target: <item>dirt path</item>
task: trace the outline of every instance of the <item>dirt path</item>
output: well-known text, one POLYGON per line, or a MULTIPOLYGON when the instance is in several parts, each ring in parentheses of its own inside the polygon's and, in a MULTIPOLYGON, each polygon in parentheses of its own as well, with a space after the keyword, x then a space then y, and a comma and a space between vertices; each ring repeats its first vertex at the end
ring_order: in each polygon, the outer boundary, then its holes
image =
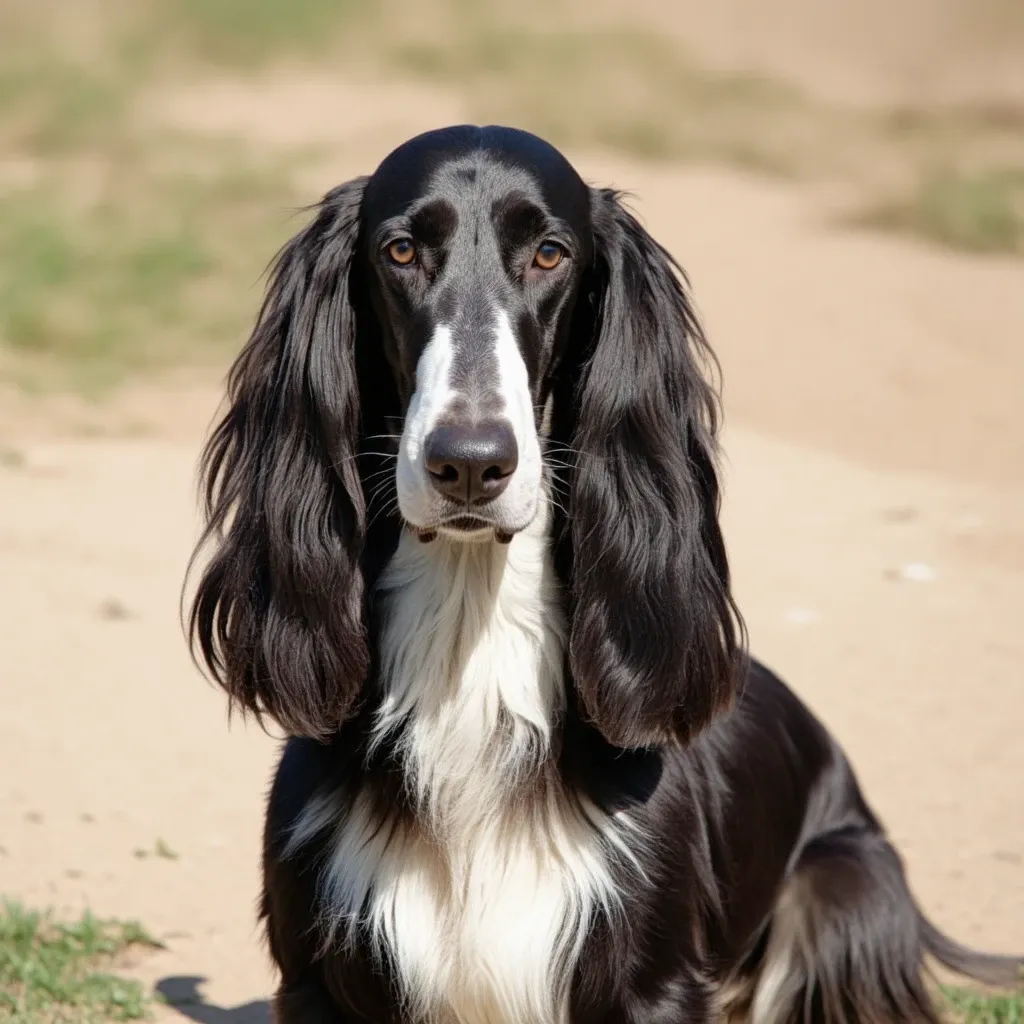
MULTIPOLYGON (((792 192, 759 183, 580 158, 589 178, 633 188, 647 223, 686 263, 725 370, 729 460, 726 522, 740 596, 756 652, 789 678, 843 740, 872 798, 907 855, 914 886, 932 916, 967 942, 1024 950, 1024 432, 1017 400, 1024 375, 1024 289, 1019 265, 974 261, 825 229, 792 192)), ((0 719, 0 868, 4 888, 35 904, 137 917, 168 944, 137 969, 181 1005, 159 1011, 162 1020, 265 1024, 272 981, 254 924, 261 808, 276 744, 255 730, 226 726, 223 701, 192 669, 177 624, 178 591, 195 530, 192 475, 199 438, 220 395, 200 390, 186 407, 133 395, 109 414, 157 431, 140 439, 75 440, 5 417, 0 482, 0 616, 4 712, 0 719), (160 839, 176 859, 156 855, 160 839)))

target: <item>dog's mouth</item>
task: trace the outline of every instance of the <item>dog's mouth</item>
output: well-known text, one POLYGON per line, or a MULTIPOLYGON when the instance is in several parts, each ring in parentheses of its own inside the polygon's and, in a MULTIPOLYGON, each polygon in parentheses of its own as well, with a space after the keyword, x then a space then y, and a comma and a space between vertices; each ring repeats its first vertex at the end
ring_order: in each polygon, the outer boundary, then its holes
POLYGON ((442 528, 458 533, 468 533, 495 528, 493 523, 486 519, 472 515, 460 515, 445 520, 438 525, 442 528))
POLYGON ((436 538, 439 532, 461 540, 480 539, 487 533, 493 533, 499 543, 509 543, 516 531, 507 530, 490 520, 475 515, 461 514, 446 518, 428 527, 421 527, 410 524, 410 528, 422 543, 428 543, 436 538))

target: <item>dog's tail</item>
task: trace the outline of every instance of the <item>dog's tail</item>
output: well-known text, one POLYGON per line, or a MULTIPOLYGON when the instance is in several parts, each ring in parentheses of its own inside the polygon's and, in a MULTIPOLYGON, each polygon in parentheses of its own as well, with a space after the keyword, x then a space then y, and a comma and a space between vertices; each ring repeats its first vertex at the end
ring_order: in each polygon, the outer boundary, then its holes
POLYGON ((1010 987, 1024 986, 1024 958, 990 955, 970 950, 952 940, 924 918, 909 889, 898 854, 880 830, 867 824, 837 828, 808 841, 780 894, 766 935, 746 1017, 755 1024, 941 1024, 926 966, 929 957, 958 974, 985 984, 1010 987))
POLYGON ((940 964, 957 974, 990 986, 1001 987, 1011 987, 1024 986, 1024 956, 1011 956, 991 954, 970 949, 947 936, 929 921, 919 912, 919 932, 924 950, 940 964))

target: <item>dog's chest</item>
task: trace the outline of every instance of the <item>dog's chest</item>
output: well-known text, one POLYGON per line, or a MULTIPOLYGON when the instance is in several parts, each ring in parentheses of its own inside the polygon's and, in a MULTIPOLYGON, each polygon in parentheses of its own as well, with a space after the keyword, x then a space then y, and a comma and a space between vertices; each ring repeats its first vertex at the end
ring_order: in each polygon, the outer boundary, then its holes
POLYGON ((519 822, 508 816, 457 843, 449 841, 437 846, 427 837, 407 833, 380 858, 373 874, 368 916, 377 956, 392 964, 402 993, 415 1017, 450 1024, 554 1024, 564 1020, 571 975, 591 916, 601 898, 601 870, 593 871, 598 857, 584 821, 560 820, 557 811, 546 819, 519 822))
POLYGON ((604 852, 608 822, 562 786, 550 763, 550 742, 562 701, 563 629, 555 582, 541 541, 522 535, 507 550, 491 545, 426 551, 401 547, 384 579, 385 623, 381 644, 385 696, 376 733, 396 744, 416 807, 415 817, 386 820, 367 798, 358 800, 339 823, 327 895, 336 919, 351 926, 360 921, 380 960, 392 965, 412 1015, 447 1024, 555 1024, 564 1018, 572 972, 593 916, 611 902, 613 889, 604 852))

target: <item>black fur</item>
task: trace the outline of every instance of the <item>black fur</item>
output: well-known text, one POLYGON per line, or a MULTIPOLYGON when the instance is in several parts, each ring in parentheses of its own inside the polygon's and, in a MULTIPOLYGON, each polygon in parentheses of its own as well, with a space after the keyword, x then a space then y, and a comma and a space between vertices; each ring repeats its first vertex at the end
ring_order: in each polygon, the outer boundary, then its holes
POLYGON ((785 685, 746 655, 718 519, 716 394, 704 375, 710 354, 674 263, 610 191, 588 189, 559 153, 532 136, 506 129, 462 127, 421 136, 390 156, 372 178, 352 181, 325 196, 312 222, 280 253, 255 330, 230 374, 228 411, 209 443, 203 463, 212 558, 203 568, 191 616, 192 642, 236 707, 277 721, 290 735, 271 792, 266 822, 262 911, 281 983, 274 1007, 279 1024, 405 1021, 390 964, 374 965, 364 944, 322 946, 316 878, 330 831, 287 858, 283 853, 292 826, 315 792, 334 792, 344 802, 361 793, 383 812, 411 816, 400 767, 386 748, 367 754, 379 636, 372 591, 402 529, 388 481, 395 429, 408 407, 427 323, 463 290, 500 289, 515 317, 540 429, 545 405, 552 410, 545 448, 566 462, 552 469, 554 493, 566 501, 551 538, 571 625, 568 704, 550 771, 561 787, 635 821, 634 866, 616 868, 626 918, 596 920, 571 980, 570 1022, 698 1023, 750 1011, 756 985, 783 949, 788 957, 778 1021, 936 1021, 922 972, 926 955, 982 981, 1012 982, 1022 962, 965 951, 925 921, 912 899, 899 861, 834 741, 785 685), (535 222, 564 241, 568 262, 556 278, 515 277, 516 254, 534 238, 535 222), (494 232, 501 263, 457 265, 445 247, 458 218, 478 215, 482 230, 494 232), (403 276, 378 260, 390 224, 417 218, 425 252, 422 266, 403 276))
MULTIPOLYGON (((362 565, 367 528, 367 505, 359 462, 363 425, 378 422, 359 394, 357 360, 370 361, 356 346, 361 287, 355 262, 365 179, 356 179, 326 194, 312 223, 284 247, 273 267, 269 287, 253 333, 232 369, 228 384, 229 410, 211 438, 202 461, 208 527, 204 542, 217 538, 216 552, 202 575, 192 609, 191 635, 215 679, 225 687, 233 706, 274 719, 292 735, 331 736, 357 705, 370 662, 365 612, 366 590, 362 565)), ((386 374, 372 392, 374 406, 388 393, 386 374)))
POLYGON ((595 191, 592 212, 597 260, 593 273, 597 307, 594 346, 580 369, 571 445, 579 455, 571 491, 572 568, 569 572, 573 610, 570 656, 573 675, 585 714, 612 743, 626 748, 690 739, 731 701, 737 679, 742 632, 729 590, 729 570, 718 522, 719 492, 716 470, 717 396, 702 374, 701 360, 713 361, 671 257, 639 224, 612 190, 595 191))

